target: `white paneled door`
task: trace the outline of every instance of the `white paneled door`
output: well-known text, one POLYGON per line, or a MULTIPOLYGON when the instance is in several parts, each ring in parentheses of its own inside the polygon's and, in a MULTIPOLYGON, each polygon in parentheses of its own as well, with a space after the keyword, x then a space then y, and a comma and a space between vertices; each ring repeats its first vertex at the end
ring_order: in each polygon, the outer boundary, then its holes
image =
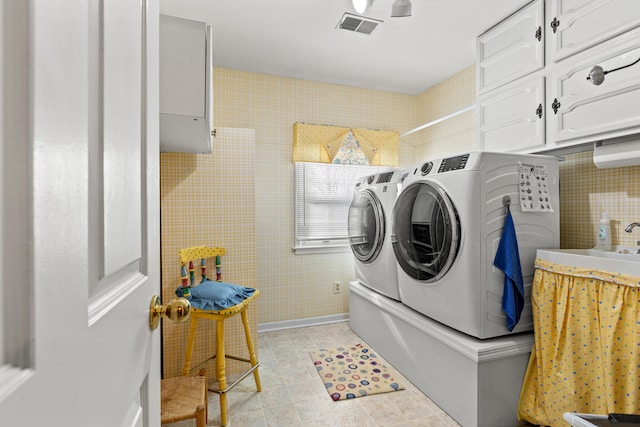
POLYGON ((1 426, 159 426, 159 332, 149 328, 149 306, 152 295, 159 292, 158 10, 157 0, 3 0, 0 6, 0 210, 0 420, 1 426))

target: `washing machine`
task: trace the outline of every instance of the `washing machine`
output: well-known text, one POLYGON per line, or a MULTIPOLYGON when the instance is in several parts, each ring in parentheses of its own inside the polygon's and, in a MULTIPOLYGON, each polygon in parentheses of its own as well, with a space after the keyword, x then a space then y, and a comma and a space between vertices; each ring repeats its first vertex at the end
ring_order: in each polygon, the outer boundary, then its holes
POLYGON ((397 280, 396 263, 390 239, 391 231, 391 215, 394 204, 401 189, 404 171, 400 170, 393 170, 361 178, 356 185, 354 197, 350 206, 348 217, 348 230, 350 245, 354 259, 354 267, 357 280, 365 286, 377 292, 395 300, 399 300, 399 294, 397 280))
POLYGON ((398 265, 398 285, 401 302, 418 312, 448 326, 477 338, 483 339, 532 330, 533 326, 530 299, 536 249, 557 248, 559 244, 559 189, 558 159, 550 156, 481 152, 472 152, 461 155, 429 161, 407 170, 407 176, 393 209, 391 242, 398 265), (511 211, 515 227, 525 290, 525 305, 519 322, 511 332, 506 328, 506 317, 501 308, 504 280, 503 272, 492 266, 502 233, 507 210, 511 211))

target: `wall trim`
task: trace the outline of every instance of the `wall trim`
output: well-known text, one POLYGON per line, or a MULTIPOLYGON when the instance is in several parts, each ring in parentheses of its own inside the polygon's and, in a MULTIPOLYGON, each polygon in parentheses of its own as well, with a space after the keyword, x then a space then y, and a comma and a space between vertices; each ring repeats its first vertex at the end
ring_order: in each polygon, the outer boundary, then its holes
POLYGON ((349 321, 349 313, 339 314, 329 315, 316 317, 282 321, 270 322, 258 324, 258 333, 270 332, 274 331, 321 325, 349 321))

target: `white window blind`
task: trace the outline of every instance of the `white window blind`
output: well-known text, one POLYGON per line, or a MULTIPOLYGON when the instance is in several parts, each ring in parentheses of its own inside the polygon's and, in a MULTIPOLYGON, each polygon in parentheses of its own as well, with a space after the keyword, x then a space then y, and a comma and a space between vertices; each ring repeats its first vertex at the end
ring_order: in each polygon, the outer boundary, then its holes
POLYGON ((296 162, 295 167, 295 217, 296 225, 295 229, 296 239, 294 248, 297 253, 312 252, 325 252, 348 248, 349 244, 347 227, 349 207, 353 198, 355 185, 359 178, 392 169, 384 166, 343 165, 320 163, 296 162))

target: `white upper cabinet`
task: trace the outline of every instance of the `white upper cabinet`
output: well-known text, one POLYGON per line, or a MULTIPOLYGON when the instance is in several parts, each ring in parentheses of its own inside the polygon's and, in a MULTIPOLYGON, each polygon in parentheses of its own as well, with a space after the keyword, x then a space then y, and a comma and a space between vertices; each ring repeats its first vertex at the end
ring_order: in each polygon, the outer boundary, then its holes
POLYGON ((477 66, 478 90, 477 108, 479 143, 479 149, 499 151, 534 152, 557 150, 565 152, 585 150, 591 147, 590 142, 628 135, 640 132, 640 63, 605 74, 604 83, 597 85, 587 78, 595 65, 610 71, 633 63, 640 58, 640 0, 536 0, 502 21, 478 38, 477 66), (545 20, 541 31, 544 43, 525 42, 532 26, 539 21, 542 13, 545 20), (511 46, 519 46, 520 52, 512 53, 511 46))
MULTIPOLYGON (((591 48, 564 61, 549 74, 547 81, 547 147, 552 148, 565 145, 572 142, 587 142, 631 134, 640 132, 640 64, 608 73, 601 84, 597 85, 587 78, 594 66, 600 66, 605 72, 631 64, 640 58, 640 27, 627 33, 591 48)), ((640 8, 640 1, 636 7, 640 8)))
POLYGON ((531 73, 544 67, 544 0, 535 0, 477 38, 477 88, 479 94, 483 93, 531 73))
POLYGON ((546 32, 547 36, 548 62, 557 62, 577 53, 630 30, 640 25, 640 2, 636 0, 550 0, 548 4, 546 32))
POLYGON ((209 26, 202 22, 168 16, 160 15, 160 51, 159 55, 160 71, 160 150, 168 152, 211 153, 212 105, 212 92, 211 31, 209 26))
POLYGON ((540 76, 532 78, 524 78, 491 92, 478 100, 477 111, 480 149, 484 151, 511 152, 527 152, 543 149, 545 145, 544 82, 544 77, 540 76))

